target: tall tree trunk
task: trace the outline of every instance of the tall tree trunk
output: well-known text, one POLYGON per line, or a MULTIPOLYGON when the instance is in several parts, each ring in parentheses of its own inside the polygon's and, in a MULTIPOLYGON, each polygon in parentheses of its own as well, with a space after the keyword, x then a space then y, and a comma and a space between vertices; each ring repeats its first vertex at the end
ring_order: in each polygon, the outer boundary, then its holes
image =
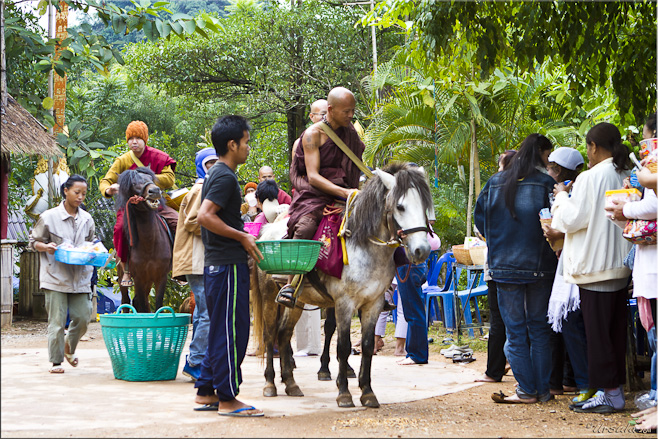
POLYGON ((304 105, 298 101, 302 98, 299 97, 296 104, 286 112, 288 153, 289 164, 291 161, 291 155, 293 143, 301 134, 305 127, 304 121, 305 111, 305 105, 304 105))
POLYGON ((473 117, 471 120, 471 146, 469 164, 469 191, 468 200, 467 223, 467 227, 466 236, 470 238, 472 229, 471 222, 472 224, 472 217, 474 193, 475 167, 475 162, 477 159, 477 147, 475 127, 475 121, 473 117))
POLYGON ((474 163, 475 163, 474 191, 475 200, 478 197, 481 191, 481 179, 479 159, 479 154, 477 146, 477 134, 475 129, 473 133, 474 142, 474 146, 473 150, 475 157, 474 163))

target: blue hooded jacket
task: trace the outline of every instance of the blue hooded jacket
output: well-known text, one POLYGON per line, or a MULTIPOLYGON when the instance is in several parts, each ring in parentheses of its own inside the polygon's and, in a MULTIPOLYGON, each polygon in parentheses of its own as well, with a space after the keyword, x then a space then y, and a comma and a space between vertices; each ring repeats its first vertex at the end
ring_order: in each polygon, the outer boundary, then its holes
POLYGON ((209 147, 201 150, 196 153, 195 161, 196 165, 197 177, 198 177, 197 182, 202 181, 205 177, 206 173, 204 168, 204 164, 209 160, 218 159, 218 157, 214 148, 209 147))

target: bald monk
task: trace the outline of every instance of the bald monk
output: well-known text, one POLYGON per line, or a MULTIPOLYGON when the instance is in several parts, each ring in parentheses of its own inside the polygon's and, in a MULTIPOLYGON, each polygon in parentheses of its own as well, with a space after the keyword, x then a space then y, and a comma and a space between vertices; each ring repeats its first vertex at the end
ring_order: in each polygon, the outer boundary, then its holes
MULTIPOLYGON (((292 157, 289 174, 290 174, 290 178, 293 189, 293 200, 300 189, 305 185, 309 186, 307 180, 300 178, 294 165, 294 159, 298 145, 300 144, 301 136, 293 144, 291 156, 292 157)), ((328 102, 324 99, 319 99, 311 104, 309 117, 313 125, 314 124, 323 120, 326 116, 328 109, 328 102)))
MULTIPOLYGON (((259 183, 266 180, 270 179, 276 182, 273 169, 269 166, 264 166, 259 169, 259 183)), ((289 194, 279 188, 277 200, 279 205, 286 204, 290 204, 292 200, 289 194)))
MULTIPOLYGON (((351 192, 358 187, 360 172, 358 168, 323 131, 320 124, 327 123, 339 137, 360 159, 365 147, 352 124, 356 103, 353 93, 344 87, 338 87, 331 90, 327 98, 327 113, 323 119, 315 123, 301 134, 298 147, 294 151, 291 167, 291 180, 296 193, 289 210, 288 237, 295 239, 312 239, 322 218, 324 207, 331 204, 337 199, 345 201, 351 192)), ((291 276, 286 285, 279 291, 276 301, 291 308, 295 305, 294 289, 291 276)))

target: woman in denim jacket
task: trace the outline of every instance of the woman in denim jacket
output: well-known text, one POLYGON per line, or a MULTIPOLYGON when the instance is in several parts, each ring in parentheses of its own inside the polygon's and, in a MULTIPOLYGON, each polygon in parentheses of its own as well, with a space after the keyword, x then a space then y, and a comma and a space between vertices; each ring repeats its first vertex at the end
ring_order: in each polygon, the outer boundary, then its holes
POLYGON ((494 401, 502 403, 533 403, 550 400, 549 381, 551 369, 550 330, 546 317, 549 299, 558 259, 544 238, 539 218, 539 210, 549 207, 549 196, 556 182, 546 172, 548 158, 553 146, 545 136, 536 133, 528 136, 523 142, 512 162, 506 170, 491 177, 478 198, 475 210, 475 224, 487 240, 489 274, 498 286, 498 304, 506 329, 507 338, 505 353, 519 384, 514 396, 506 396, 501 393, 492 395, 494 401))

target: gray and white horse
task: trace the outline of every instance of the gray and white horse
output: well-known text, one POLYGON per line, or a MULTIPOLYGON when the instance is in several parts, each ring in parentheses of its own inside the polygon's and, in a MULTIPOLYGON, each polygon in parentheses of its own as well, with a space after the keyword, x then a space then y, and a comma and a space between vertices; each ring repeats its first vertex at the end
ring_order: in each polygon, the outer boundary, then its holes
MULTIPOLYGON (((359 385, 362 391, 361 404, 367 407, 379 407, 379 403, 371 388, 371 366, 374 347, 374 331, 376 322, 384 304, 384 294, 395 274, 393 255, 397 244, 403 244, 411 263, 420 263, 428 257, 431 248, 427 240, 428 223, 426 214, 431 202, 430 192, 423 169, 405 164, 397 163, 375 172, 375 176, 368 181, 347 210, 352 211, 345 226, 350 232, 346 242, 349 264, 344 266, 341 279, 314 271, 305 276, 307 285, 298 294, 297 306, 293 309, 279 307, 275 300, 279 287, 272 277, 258 269, 252 273, 252 302, 254 313, 254 331, 259 346, 264 347, 266 362, 264 396, 277 396, 277 391, 274 383, 273 346, 276 335, 280 352, 281 376, 289 396, 304 396, 293 378, 293 362, 290 341, 294 327, 302 312, 303 304, 309 304, 325 308, 334 306, 338 334, 337 354, 339 363, 337 403, 339 407, 354 407, 352 396, 348 390, 347 361, 350 351, 350 323, 355 311, 360 311, 362 334, 362 358, 359 376, 359 385), (282 311, 277 328, 277 316, 282 311)), ((287 220, 265 226, 259 240, 280 239, 287 228, 287 220)))

